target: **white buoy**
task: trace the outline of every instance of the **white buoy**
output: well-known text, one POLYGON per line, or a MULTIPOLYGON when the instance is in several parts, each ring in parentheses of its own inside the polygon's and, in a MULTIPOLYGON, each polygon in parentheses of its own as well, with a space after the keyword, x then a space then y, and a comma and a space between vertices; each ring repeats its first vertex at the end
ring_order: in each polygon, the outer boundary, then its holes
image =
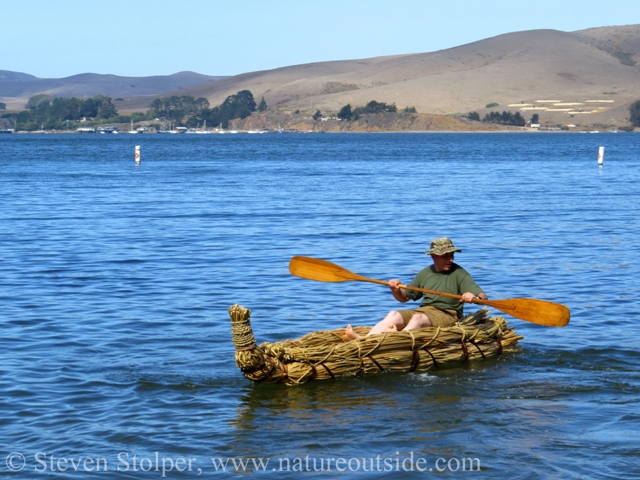
POLYGON ((600 146, 599 148, 598 159, 598 165, 603 165, 604 159, 604 152, 605 148, 604 146, 600 146))
POLYGON ((135 163, 138 164, 139 164, 141 160, 140 153, 140 146, 135 146, 135 163))

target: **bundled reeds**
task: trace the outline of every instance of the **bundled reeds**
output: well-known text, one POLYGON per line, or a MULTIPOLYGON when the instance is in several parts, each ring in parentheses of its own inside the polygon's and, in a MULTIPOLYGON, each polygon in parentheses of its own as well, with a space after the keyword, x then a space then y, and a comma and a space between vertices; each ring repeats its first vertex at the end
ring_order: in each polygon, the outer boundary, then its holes
POLYGON ((355 327, 354 331, 364 338, 351 341, 347 340, 344 328, 310 333, 296 340, 288 340, 272 343, 265 342, 257 347, 250 323, 250 310, 238 305, 233 305, 228 309, 231 317, 233 342, 236 347, 235 361, 245 377, 255 382, 274 383, 294 385, 341 376, 375 373, 386 371, 409 372, 422 372, 430 369, 498 355, 504 352, 513 351, 518 341, 524 337, 516 334, 503 317, 488 317, 488 310, 484 308, 469 316, 454 326, 445 328, 437 327, 422 328, 409 331, 389 332, 365 337, 371 327, 355 327))

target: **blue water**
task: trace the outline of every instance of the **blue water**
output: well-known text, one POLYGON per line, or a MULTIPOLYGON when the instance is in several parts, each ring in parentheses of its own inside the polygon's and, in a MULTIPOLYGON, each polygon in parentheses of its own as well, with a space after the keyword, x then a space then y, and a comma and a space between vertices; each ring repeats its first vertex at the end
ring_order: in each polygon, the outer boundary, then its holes
POLYGON ((3 347, 0 353, 0 476, 15 478, 228 478, 252 474, 273 478, 423 478, 438 474, 490 478, 640 478, 640 330, 638 309, 640 232, 640 136, 633 134, 493 134, 267 135, 154 136, 8 135, 0 137, 0 289, 3 347), (236 302, 251 309, 253 330, 259 343, 297 337, 314 330, 372 324, 397 305, 385 287, 357 282, 335 284, 311 282, 288 274, 288 262, 294 254, 323 258, 367 277, 407 281, 430 260, 424 253, 432 237, 449 236, 464 251, 455 256, 491 298, 532 297, 567 304, 573 315, 567 328, 546 327, 507 317, 523 338, 519 351, 493 360, 420 374, 385 374, 312 383, 298 387, 250 384, 235 366, 227 308, 236 302), (234 473, 233 461, 251 462, 246 472, 234 473), (597 166, 598 146, 606 146, 604 167, 597 166), (142 164, 134 165, 134 145, 141 145, 142 164))

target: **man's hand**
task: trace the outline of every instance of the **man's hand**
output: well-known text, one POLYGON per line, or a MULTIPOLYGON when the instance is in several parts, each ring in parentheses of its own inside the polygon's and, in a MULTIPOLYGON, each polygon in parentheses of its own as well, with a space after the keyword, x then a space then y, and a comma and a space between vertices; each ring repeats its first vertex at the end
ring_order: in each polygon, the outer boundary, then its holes
POLYGON ((392 279, 388 282, 392 292, 393 293, 394 293, 400 290, 402 289, 398 286, 401 284, 400 280, 396 279, 392 279))
POLYGON ((486 294, 485 296, 482 292, 477 296, 469 292, 465 292, 467 293, 462 294, 461 299, 460 301, 466 303, 471 303, 476 299, 486 299, 486 294))
POLYGON ((388 282, 392 293, 395 299, 403 303, 409 301, 409 297, 407 297, 404 290, 400 287, 401 283, 399 279, 393 279, 388 282))

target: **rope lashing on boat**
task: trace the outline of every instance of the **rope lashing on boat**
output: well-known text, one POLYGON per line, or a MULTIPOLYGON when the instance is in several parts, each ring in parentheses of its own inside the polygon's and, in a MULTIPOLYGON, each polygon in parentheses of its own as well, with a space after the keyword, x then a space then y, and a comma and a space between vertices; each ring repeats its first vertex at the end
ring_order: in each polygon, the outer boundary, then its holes
POLYGON ((420 363, 420 356, 419 349, 416 349, 416 340, 414 336, 410 330, 406 332, 410 334, 411 340, 412 360, 411 358, 410 372, 415 372, 418 367, 420 363))
POLYGON ((249 350, 256 347, 255 339, 250 322, 250 310, 236 304, 228 308, 231 319, 232 331, 232 340, 237 350, 241 351, 245 350, 249 350))
MULTIPOLYGON (((472 340, 469 340, 468 343, 472 344, 478 350, 484 360, 486 358, 484 353, 478 344, 472 340)), ((499 340, 498 341, 499 343, 499 340)))
POLYGON ((469 352, 467 347, 466 344, 462 338, 462 340, 460 344, 463 352, 463 355, 462 362, 466 362, 469 358, 469 352))
POLYGON ((286 365, 282 364, 279 360, 275 359, 277 360, 271 365, 271 367, 266 374, 262 374, 258 375, 255 379, 251 378, 253 380, 257 383, 270 383, 268 381, 274 371, 276 371, 276 367, 280 366, 284 373, 284 377, 287 377, 287 370, 286 365))
POLYGON ((418 367, 420 363, 420 355, 418 350, 412 350, 412 358, 409 372, 415 372, 418 367))
POLYGON ((331 370, 327 367, 325 363, 320 363, 319 365, 323 367, 325 369, 332 379, 336 378, 335 377, 331 370))
POLYGON ((432 365, 437 368, 438 367, 439 367, 438 363, 435 357, 431 352, 430 350, 425 348, 426 353, 428 353, 431 358, 432 362, 432 365))
POLYGON ((381 372, 385 370, 384 369, 378 362, 374 357, 369 357, 372 362, 376 365, 381 372))

